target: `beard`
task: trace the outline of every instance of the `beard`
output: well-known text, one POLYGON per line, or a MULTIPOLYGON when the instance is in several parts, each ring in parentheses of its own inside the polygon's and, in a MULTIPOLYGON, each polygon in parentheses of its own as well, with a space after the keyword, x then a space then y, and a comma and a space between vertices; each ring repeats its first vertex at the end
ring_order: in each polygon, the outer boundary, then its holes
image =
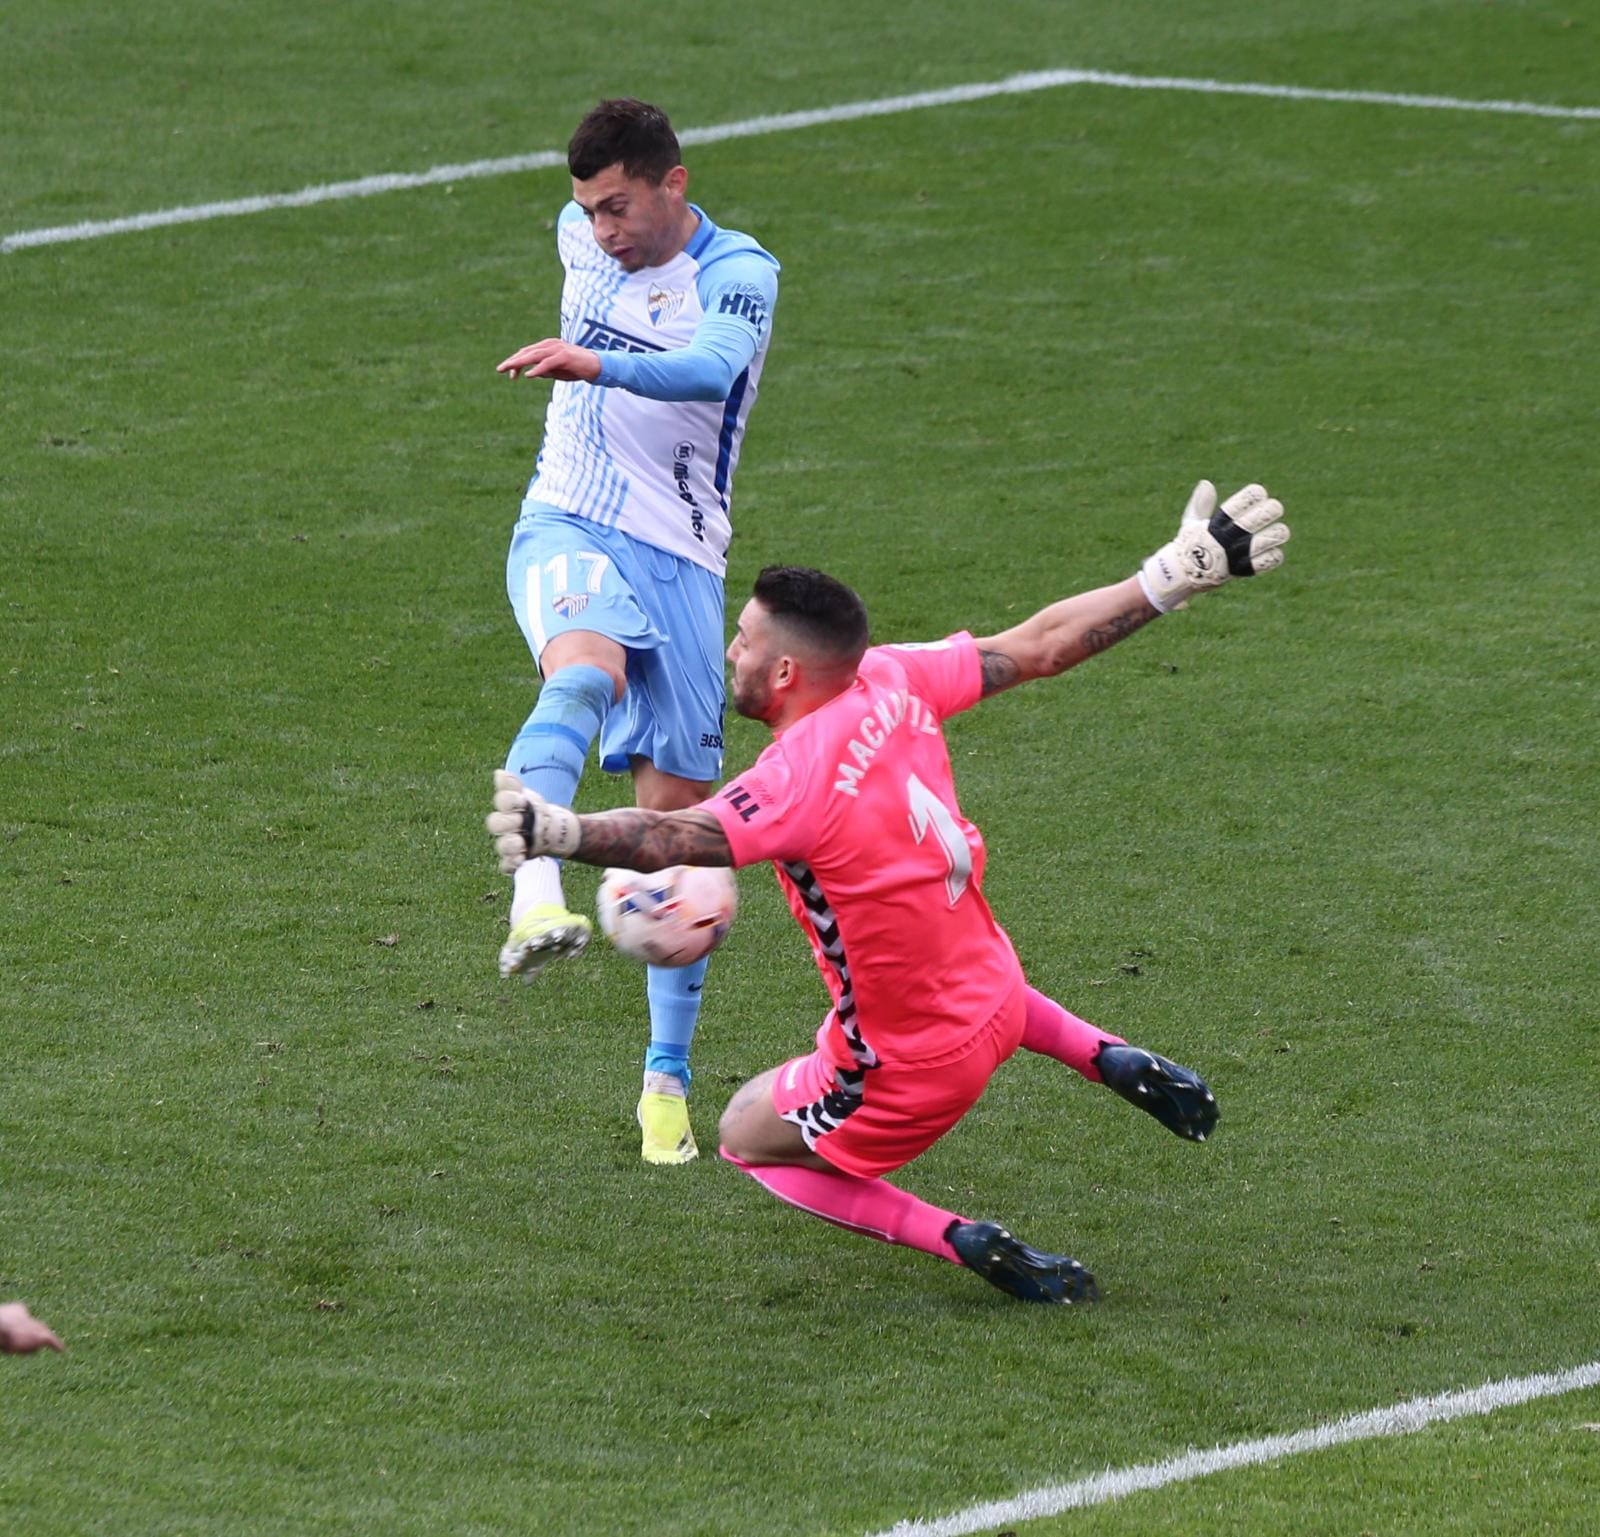
POLYGON ((771 687, 764 678, 750 678, 741 682, 735 679, 732 690, 732 703, 737 714, 745 718, 767 723, 771 718, 773 697, 771 687))

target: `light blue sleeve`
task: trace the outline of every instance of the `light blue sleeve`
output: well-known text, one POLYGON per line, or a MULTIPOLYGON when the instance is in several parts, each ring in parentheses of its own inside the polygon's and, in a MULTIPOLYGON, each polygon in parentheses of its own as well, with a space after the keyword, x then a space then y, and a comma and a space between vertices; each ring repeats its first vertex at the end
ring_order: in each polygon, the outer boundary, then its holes
POLYGON ((595 383, 660 400, 724 400, 751 361, 770 322, 777 295, 777 268, 769 256, 744 249, 712 261, 699 275, 697 287, 704 315, 688 346, 659 353, 599 352, 601 371, 595 383))

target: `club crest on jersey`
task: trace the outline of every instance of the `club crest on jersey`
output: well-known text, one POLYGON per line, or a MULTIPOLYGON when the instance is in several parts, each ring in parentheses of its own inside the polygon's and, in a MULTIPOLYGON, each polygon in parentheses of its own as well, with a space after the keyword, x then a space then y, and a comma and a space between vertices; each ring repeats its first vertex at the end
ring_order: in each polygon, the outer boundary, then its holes
POLYGON ((667 289, 653 283, 648 294, 648 313, 652 324, 659 327, 671 321, 681 310, 686 298, 685 291, 667 289))
POLYGON ((562 593, 553 599, 552 608, 562 617, 570 620, 584 612, 590 602, 590 595, 586 593, 562 593))

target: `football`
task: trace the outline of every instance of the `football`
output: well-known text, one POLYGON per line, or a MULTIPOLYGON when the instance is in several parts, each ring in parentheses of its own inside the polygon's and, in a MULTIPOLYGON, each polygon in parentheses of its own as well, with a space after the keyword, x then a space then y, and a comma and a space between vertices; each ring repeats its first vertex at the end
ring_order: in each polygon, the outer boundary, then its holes
POLYGON ((674 866, 649 874, 615 867, 604 871, 596 898, 601 929, 618 950, 635 961, 665 967, 692 965, 718 947, 728 932, 737 908, 737 888, 732 870, 726 867, 674 866))

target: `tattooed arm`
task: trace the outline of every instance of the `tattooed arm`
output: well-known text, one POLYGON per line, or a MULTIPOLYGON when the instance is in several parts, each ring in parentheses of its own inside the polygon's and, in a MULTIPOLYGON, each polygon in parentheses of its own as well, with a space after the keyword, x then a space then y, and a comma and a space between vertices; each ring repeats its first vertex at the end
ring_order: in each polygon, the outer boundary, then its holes
POLYGON ((493 809, 486 819, 486 828, 494 839, 502 871, 509 874, 529 859, 549 855, 605 866, 616 866, 649 872, 677 864, 731 866, 735 860, 723 829, 712 814, 693 808, 669 812, 637 808, 580 816, 568 808, 548 803, 506 771, 496 771, 493 809))
POLYGON ((1074 596, 1047 607, 1011 630, 976 642, 981 657, 984 697, 1030 679, 1055 676, 1115 644, 1156 617, 1228 581, 1272 570, 1282 563, 1289 534, 1281 503, 1258 484, 1247 485, 1218 506, 1216 487, 1204 479, 1196 485, 1183 512, 1177 537, 1157 551, 1127 581, 1074 596))
POLYGON ((1024 682, 1057 675, 1118 642, 1158 616, 1158 610, 1148 601, 1135 576, 1122 582, 1059 601, 1004 633, 976 640, 983 671, 984 697, 1024 682))
POLYGON ((648 872, 680 864, 732 866, 733 854, 721 824, 708 812, 692 809, 669 812, 632 808, 579 816, 579 842, 574 857, 585 863, 606 866, 617 866, 648 872))

